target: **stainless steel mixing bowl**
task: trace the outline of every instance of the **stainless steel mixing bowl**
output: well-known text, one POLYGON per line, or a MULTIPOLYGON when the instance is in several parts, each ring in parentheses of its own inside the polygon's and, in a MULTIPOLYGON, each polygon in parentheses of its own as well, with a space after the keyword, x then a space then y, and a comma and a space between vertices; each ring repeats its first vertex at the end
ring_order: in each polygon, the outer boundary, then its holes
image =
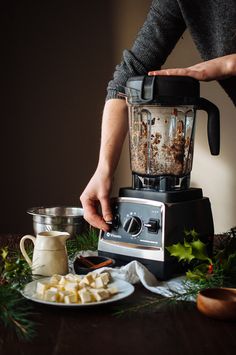
POLYGON ((87 230, 89 226, 87 222, 83 219, 83 208, 75 207, 55 206, 57 207, 35 207, 28 210, 27 213, 33 216, 33 227, 35 235, 41 232, 46 231, 64 231, 69 233, 73 237, 77 235, 81 234, 87 230))

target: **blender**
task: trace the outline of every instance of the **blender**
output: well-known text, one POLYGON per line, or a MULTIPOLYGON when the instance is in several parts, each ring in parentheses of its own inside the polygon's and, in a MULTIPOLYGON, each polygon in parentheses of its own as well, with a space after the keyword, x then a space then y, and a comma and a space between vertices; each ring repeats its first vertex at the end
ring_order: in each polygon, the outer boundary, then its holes
POLYGON ((98 248, 98 253, 115 259, 118 265, 122 265, 134 260, 138 260, 160 279, 165 280, 178 273, 183 271, 174 258, 170 256, 166 247, 184 240, 184 231, 195 230, 203 242, 207 243, 210 252, 213 243, 214 229, 213 218, 209 198, 203 196, 202 188, 194 188, 190 186, 190 176, 192 167, 194 148, 195 120, 197 110, 206 110, 208 117, 208 139, 211 155, 218 155, 220 147, 220 133, 219 110, 214 104, 200 96, 200 86, 198 81, 192 78, 172 76, 139 76, 130 78, 126 83, 125 92, 126 101, 128 106, 130 163, 132 174, 132 187, 120 188, 118 197, 111 200, 113 216, 110 232, 100 232, 98 248))

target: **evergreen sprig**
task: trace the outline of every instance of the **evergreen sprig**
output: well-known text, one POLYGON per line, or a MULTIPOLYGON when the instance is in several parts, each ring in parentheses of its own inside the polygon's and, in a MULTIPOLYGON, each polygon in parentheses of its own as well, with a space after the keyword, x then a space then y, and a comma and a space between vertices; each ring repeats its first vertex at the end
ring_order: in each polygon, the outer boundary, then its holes
POLYGON ((35 323, 30 320, 32 313, 32 308, 29 303, 21 295, 20 291, 24 286, 27 283, 32 280, 31 269, 25 260, 16 249, 11 250, 7 247, 3 247, 0 251, 0 320, 4 325, 7 328, 14 332, 19 339, 29 340, 33 338, 35 334, 35 323))
POLYGON ((199 288, 193 287, 192 289, 191 285, 186 285, 183 292, 179 292, 175 290, 168 290, 172 292, 172 296, 166 297, 160 295, 156 295, 151 297, 149 296, 144 299, 144 301, 131 306, 122 307, 116 309, 114 315, 119 317, 125 315, 148 310, 152 312, 157 310, 165 306, 171 305, 175 305, 181 302, 186 304, 186 302, 189 304, 194 304, 195 297, 199 290, 199 288))
POLYGON ((67 243, 67 249, 68 257, 72 259, 78 251, 89 250, 95 251, 98 247, 98 230, 94 228, 90 227, 90 229, 86 232, 82 234, 74 236, 73 238, 67 240, 66 245, 67 243))
MULTIPOLYGON (((28 282, 32 281, 32 272, 31 268, 26 261, 22 256, 18 250, 11 250, 7 247, 5 247, 0 250, 0 278, 5 282, 10 284, 11 288, 13 288, 20 291, 28 282)), ((28 250, 27 253, 30 255, 32 252, 32 250, 28 250)))
POLYGON ((16 333, 19 338, 25 340, 30 340, 36 335, 35 328, 35 322, 29 319, 33 313, 30 305, 21 295, 18 291, 12 288, 9 284, 5 284, 0 286, 0 319, 4 326, 16 333))
POLYGON ((175 305, 181 303, 186 306, 186 303, 190 304, 194 304, 196 300, 198 294, 202 289, 216 287, 222 287, 223 279, 222 275, 215 275, 214 277, 196 282, 191 281, 189 280, 185 280, 181 282, 181 292, 170 288, 166 289, 172 294, 170 297, 165 297, 160 295, 156 295, 151 297, 149 296, 145 298, 143 302, 130 306, 119 308, 114 312, 114 315, 121 316, 135 312, 140 312, 144 310, 148 310, 153 311, 158 309, 161 307, 169 305, 175 305))

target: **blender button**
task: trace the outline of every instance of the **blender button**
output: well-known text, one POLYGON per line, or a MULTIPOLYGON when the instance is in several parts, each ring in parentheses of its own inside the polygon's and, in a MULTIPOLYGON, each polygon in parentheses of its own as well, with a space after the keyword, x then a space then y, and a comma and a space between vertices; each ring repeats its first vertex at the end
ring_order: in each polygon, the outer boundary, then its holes
POLYGON ((146 228, 147 226, 148 232, 153 233, 158 233, 158 232, 160 228, 160 221, 157 219, 150 219, 147 224, 146 222, 144 225, 146 228))

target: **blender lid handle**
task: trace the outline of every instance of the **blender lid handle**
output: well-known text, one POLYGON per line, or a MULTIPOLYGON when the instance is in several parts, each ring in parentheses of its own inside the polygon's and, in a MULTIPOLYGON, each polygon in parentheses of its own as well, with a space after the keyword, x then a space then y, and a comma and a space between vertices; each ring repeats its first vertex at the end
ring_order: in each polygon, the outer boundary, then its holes
POLYGON ((219 110, 216 105, 204 98, 200 98, 199 100, 198 109, 206 111, 208 115, 208 122, 207 127, 208 139, 210 150, 212 155, 219 155, 220 149, 220 117, 219 110))

